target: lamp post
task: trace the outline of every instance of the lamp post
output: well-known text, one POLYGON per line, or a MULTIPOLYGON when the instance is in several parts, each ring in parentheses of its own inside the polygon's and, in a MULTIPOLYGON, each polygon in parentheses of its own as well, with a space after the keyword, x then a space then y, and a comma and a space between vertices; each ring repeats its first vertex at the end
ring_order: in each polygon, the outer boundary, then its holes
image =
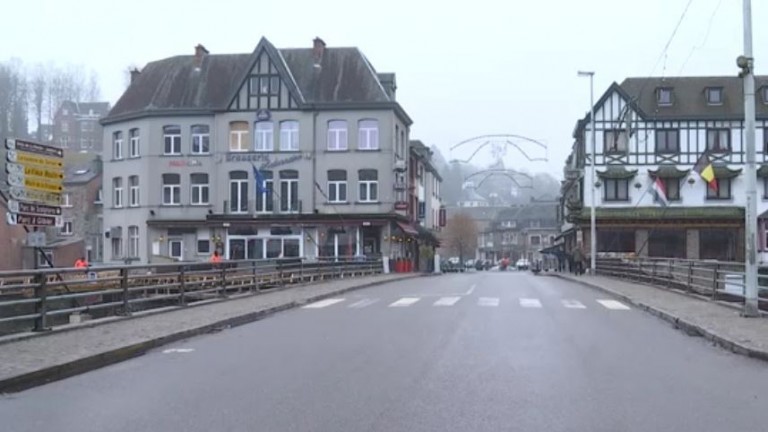
POLYGON ((590 274, 595 275, 596 271, 597 240, 596 235, 596 197, 596 179, 595 173, 596 151, 595 112, 594 114, 594 89, 593 82, 595 73, 592 71, 578 71, 577 75, 580 77, 589 77, 590 83, 590 128, 591 132, 590 171, 590 228, 590 274))

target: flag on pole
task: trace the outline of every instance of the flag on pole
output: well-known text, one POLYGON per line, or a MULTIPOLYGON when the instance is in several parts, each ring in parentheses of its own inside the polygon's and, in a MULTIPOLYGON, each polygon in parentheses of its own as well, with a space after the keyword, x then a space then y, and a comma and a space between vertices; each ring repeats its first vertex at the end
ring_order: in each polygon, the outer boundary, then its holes
POLYGON ((669 201, 667 196, 666 187, 663 181, 657 176, 652 182, 649 188, 654 197, 655 201, 659 203, 661 206, 665 207, 669 205, 669 201))
POLYGON ((694 167, 694 171, 705 181, 712 190, 717 191, 718 187, 717 182, 714 171, 714 168, 709 158, 706 153, 703 153, 698 160, 694 167))
POLYGON ((263 193, 267 192, 266 181, 258 168, 252 163, 252 167, 254 176, 256 189, 257 193, 263 193))

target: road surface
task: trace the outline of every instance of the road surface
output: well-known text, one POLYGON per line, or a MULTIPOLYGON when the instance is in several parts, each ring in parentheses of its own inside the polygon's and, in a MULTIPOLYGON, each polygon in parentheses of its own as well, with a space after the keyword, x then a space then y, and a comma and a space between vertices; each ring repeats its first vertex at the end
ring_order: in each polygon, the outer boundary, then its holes
POLYGON ((596 291, 552 277, 513 272, 482 272, 415 279, 366 289, 279 314, 268 319, 168 346, 136 359, 0 399, 1 431, 203 431, 351 431, 564 431, 606 432, 653 431, 759 431, 768 429, 768 364, 722 351, 702 339, 687 336, 654 317, 596 291))

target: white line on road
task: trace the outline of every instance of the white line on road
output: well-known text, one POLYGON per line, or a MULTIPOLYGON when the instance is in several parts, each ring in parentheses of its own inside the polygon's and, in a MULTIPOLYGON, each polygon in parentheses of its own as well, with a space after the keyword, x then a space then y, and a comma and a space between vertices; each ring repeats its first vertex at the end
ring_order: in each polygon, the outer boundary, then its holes
POLYGON ((541 302, 537 299, 521 298, 519 300, 520 306, 527 308, 541 308, 542 306, 541 302))
POLYGON ((500 300, 499 298, 482 297, 478 299, 478 304, 479 306, 490 307, 495 307, 499 306, 500 300))
POLYGON ((580 302, 576 300, 565 299, 561 301, 563 302, 562 303, 565 308, 578 309, 585 309, 586 307, 585 305, 580 302))
POLYGON ((194 349, 188 348, 170 348, 172 349, 167 349, 163 351, 164 354, 177 353, 189 353, 194 351, 194 349))
POLYGON ((476 285, 474 283, 468 290, 467 292, 462 295, 471 295, 475 289, 476 287, 476 285))
POLYGON ((443 297, 439 299, 434 303, 434 306, 452 306, 457 302, 459 301, 461 297, 443 297))
POLYGON ((363 299, 361 300, 356 302, 349 305, 348 307, 351 308, 361 308, 369 306, 379 301, 379 299, 363 299))
POLYGON ((618 301, 614 300, 597 300, 597 302, 601 304, 603 306, 609 309, 616 310, 629 310, 630 308, 622 303, 618 301))
POLYGON ((418 301, 420 300, 420 298, 414 297, 405 297, 400 299, 389 305, 389 307, 407 307, 412 305, 418 301))
POLYGON ((327 299, 323 300, 304 306, 303 307, 303 308, 308 309, 312 309, 323 308, 344 301, 344 299, 342 298, 337 298, 333 299, 327 299))

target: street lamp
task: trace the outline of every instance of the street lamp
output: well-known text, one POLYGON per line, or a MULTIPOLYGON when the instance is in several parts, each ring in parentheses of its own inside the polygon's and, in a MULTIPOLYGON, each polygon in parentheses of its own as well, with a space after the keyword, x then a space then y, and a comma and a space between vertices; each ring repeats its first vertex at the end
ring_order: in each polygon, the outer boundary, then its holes
POLYGON ((595 197, 596 193, 595 182, 596 142, 594 103, 594 89, 593 82, 595 73, 592 71, 578 71, 577 74, 580 77, 589 77, 590 83, 590 119, 591 141, 590 174, 590 241, 590 274, 596 275, 596 260, 597 250, 595 202, 595 197))

